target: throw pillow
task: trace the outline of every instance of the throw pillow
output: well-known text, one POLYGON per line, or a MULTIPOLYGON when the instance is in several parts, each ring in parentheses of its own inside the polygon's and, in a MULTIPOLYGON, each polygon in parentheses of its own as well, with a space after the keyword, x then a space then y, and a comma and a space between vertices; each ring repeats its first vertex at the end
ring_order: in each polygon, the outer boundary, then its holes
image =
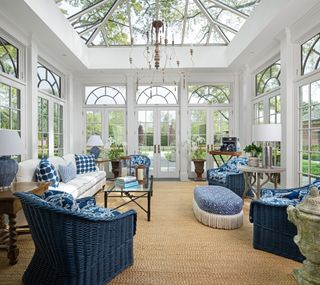
POLYGON ((59 185, 59 178, 56 171, 54 166, 46 159, 42 159, 39 164, 40 165, 36 168, 35 177, 36 175, 36 180, 40 182, 51 182, 51 186, 55 188, 57 188, 59 185))
POLYGON ((119 213, 114 213, 114 211, 108 208, 105 208, 96 206, 93 206, 89 207, 85 207, 80 210, 80 212, 90 217, 95 218, 111 218, 117 215, 119 213))
POLYGON ((59 166, 59 170, 62 182, 66 183, 70 181, 75 178, 76 178, 77 170, 75 166, 71 161, 68 165, 61 165, 59 166))
POLYGON ((79 211, 79 207, 77 202, 76 202, 71 194, 62 191, 52 190, 48 190, 50 191, 46 191, 42 196, 42 199, 55 206, 63 208, 69 210, 77 212, 79 211))
POLYGON ((94 155, 79 155, 75 154, 75 158, 77 170, 77 174, 81 174, 89 172, 93 172, 96 171, 95 159, 94 155))

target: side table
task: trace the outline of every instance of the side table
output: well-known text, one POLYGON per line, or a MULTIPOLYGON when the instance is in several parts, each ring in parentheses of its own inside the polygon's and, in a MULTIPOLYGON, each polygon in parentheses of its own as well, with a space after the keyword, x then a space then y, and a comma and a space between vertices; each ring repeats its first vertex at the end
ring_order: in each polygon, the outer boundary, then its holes
POLYGON ((26 182, 19 183, 14 183, 11 189, 4 191, 0 191, 0 238, 1 242, 0 247, 1 248, 8 250, 8 254, 9 264, 12 265, 16 264, 18 260, 19 250, 17 246, 17 236, 16 219, 16 215, 22 208, 20 201, 13 193, 18 192, 31 192, 35 194, 40 195, 49 187, 50 183, 26 182), (9 232, 6 231, 6 226, 4 223, 4 214, 7 214, 9 218, 9 232))
POLYGON ((275 167, 270 168, 256 167, 252 167, 244 165, 236 167, 243 172, 245 184, 245 188, 243 196, 244 198, 249 189, 251 189, 252 190, 254 194, 256 199, 260 199, 260 194, 261 189, 266 183, 271 182, 273 183, 275 188, 277 188, 277 182, 280 175, 280 173, 285 171, 285 168, 275 167), (263 174, 267 177, 263 180, 260 178, 263 174))
POLYGON ((223 164, 224 164, 229 161, 232 157, 237 157, 241 156, 242 152, 223 151, 216 150, 212 151, 207 152, 210 154, 211 154, 218 168, 219 167, 221 166, 218 161, 217 162, 216 156, 219 156, 223 164), (224 156, 229 156, 229 158, 225 161, 223 157, 224 156))

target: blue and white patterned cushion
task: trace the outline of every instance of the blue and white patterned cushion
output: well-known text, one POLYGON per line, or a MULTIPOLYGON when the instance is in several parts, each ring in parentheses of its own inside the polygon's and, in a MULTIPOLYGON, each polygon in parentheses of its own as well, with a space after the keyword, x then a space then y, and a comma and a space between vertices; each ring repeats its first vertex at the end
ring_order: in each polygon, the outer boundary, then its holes
POLYGON ((226 182, 226 178, 228 173, 227 172, 223 172, 218 170, 214 170, 210 172, 209 173, 209 178, 210 180, 214 180, 220 183, 221 183, 225 184, 226 182))
POLYGON ((201 209, 209 213, 220 215, 234 215, 240 213, 242 210, 243 202, 241 198, 233 192, 227 188, 219 186, 199 186, 194 189, 194 199, 199 207, 201 209))
POLYGON ((62 182, 66 183, 70 181, 75 178, 76 178, 77 170, 74 164, 74 163, 71 162, 67 165, 59 165, 59 170, 62 182))
POLYGON ((237 173, 240 173, 240 170, 236 167, 239 165, 247 165, 248 163, 248 158, 246 157, 236 157, 238 158, 234 158, 227 162, 225 166, 225 171, 237 173))
POLYGON ((132 155, 131 158, 131 166, 140 165, 144 165, 148 167, 150 166, 150 160, 147 156, 141 155, 132 155))
POLYGON ((79 155, 75 154, 75 158, 77 170, 77 174, 81 174, 89 172, 93 172, 97 170, 96 169, 95 159, 94 155, 79 155))
POLYGON ((52 190, 48 190, 43 194, 41 198, 51 204, 55 206, 59 207, 76 212, 79 212, 80 210, 77 202, 76 202, 71 194, 62 191, 52 190))
POLYGON ((276 206, 287 206, 291 205, 295 206, 296 204, 300 202, 300 200, 298 199, 296 199, 280 198, 273 196, 271 197, 261 197, 261 199, 260 199, 264 204, 276 206))
POLYGON ((57 188, 59 185, 59 180, 60 180, 54 166, 46 159, 42 159, 39 164, 39 165, 36 169, 35 173, 36 179, 39 182, 51 182, 51 186, 55 188, 57 188))
POLYGON ((119 212, 113 210, 108 208, 104 208, 96 206, 92 206, 88 207, 85 207, 80 210, 81 213, 87 215, 88 217, 99 218, 111 218, 118 214, 119 212))

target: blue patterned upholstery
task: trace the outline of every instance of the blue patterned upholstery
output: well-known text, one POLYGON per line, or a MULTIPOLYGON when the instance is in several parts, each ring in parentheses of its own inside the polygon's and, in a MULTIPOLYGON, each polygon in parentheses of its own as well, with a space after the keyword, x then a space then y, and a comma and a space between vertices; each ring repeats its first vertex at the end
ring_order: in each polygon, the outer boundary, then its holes
POLYGON ((206 212, 219 215, 234 215, 240 213, 242 210, 243 202, 241 198, 227 188, 219 186, 199 186, 194 189, 194 198, 198 205, 200 209, 206 212))
POLYGON ((248 165, 248 157, 238 157, 232 159, 225 164, 217 168, 209 169, 207 171, 207 176, 208 184, 211 185, 223 186, 231 190, 235 193, 240 197, 244 196, 243 195, 244 189, 244 180, 242 172, 238 168, 237 170, 237 165, 248 165))
POLYGON ((38 167, 36 168, 35 175, 37 181, 42 182, 51 182, 51 186, 55 188, 57 188, 59 185, 59 178, 56 170, 54 166, 46 159, 41 159, 41 160, 38 167))
POLYGON ((285 189, 262 189, 262 195, 260 200, 253 200, 250 205, 250 212, 249 216, 250 220, 253 224, 253 247, 262 250, 301 262, 302 262, 304 258, 301 254, 296 244, 294 243, 293 238, 297 233, 296 227, 288 220, 287 211, 286 212, 288 205, 295 205, 304 199, 312 186, 320 187, 320 181, 317 181, 312 184, 297 188, 285 189))
POLYGON ((77 174, 81 174, 89 172, 93 172, 96 171, 95 158, 95 156, 93 155, 79 155, 75 154, 75 158, 77 170, 77 174))
MULTIPOLYGON (((23 284, 28 285, 55 285, 59 284, 64 285, 70 284, 85 285, 104 285, 128 267, 133 264, 133 238, 136 228, 136 212, 132 210, 122 213, 117 213, 114 217, 106 218, 84 212, 75 212, 59 207, 54 206, 35 195, 31 193, 17 192, 15 194, 21 201, 24 212, 27 219, 35 246, 35 250, 34 255, 30 263, 23 276, 23 284)), ((79 202, 85 204, 87 200, 80 199, 79 202)), ((87 202, 92 201, 90 197, 87 202)))
POLYGON ((146 167, 145 172, 145 177, 149 178, 149 168, 151 164, 150 158, 144 155, 130 155, 131 161, 131 175, 135 176, 135 166, 142 165, 143 165, 146 167))

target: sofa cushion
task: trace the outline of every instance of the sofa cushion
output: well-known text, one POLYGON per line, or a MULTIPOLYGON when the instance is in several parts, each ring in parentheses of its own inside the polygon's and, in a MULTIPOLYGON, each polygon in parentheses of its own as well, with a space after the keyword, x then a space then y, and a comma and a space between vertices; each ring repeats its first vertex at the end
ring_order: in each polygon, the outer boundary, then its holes
POLYGON ((58 177, 59 175, 59 181, 61 181, 61 177, 59 171, 60 165, 66 165, 66 163, 62 157, 54 156, 47 158, 47 160, 55 167, 58 177))
POLYGON ((67 183, 60 183, 58 190, 64 191, 71 194, 76 198, 79 197, 89 189, 103 179, 105 179, 105 171, 95 171, 97 172, 93 172, 82 174, 78 174, 76 178, 73 179, 67 183))
POLYGON ((93 155, 79 155, 75 154, 75 158, 77 169, 77 174, 81 174, 85 173, 92 172, 96 171, 95 158, 95 156, 93 155))
POLYGON ((55 188, 59 186, 59 178, 56 171, 54 166, 46 159, 42 159, 40 162, 38 167, 37 167, 35 172, 36 180, 40 182, 51 182, 51 186, 55 188))
POLYGON ((59 165, 59 167, 60 177, 63 182, 66 183, 70 181, 75 178, 76 178, 77 173, 76 175, 76 171, 77 172, 75 165, 71 162, 67 165, 59 165))
POLYGON ((29 159, 31 160, 26 160, 19 163, 19 166, 18 171, 16 176, 17 182, 27 182, 36 181, 35 172, 35 170, 39 164, 39 160, 37 159, 29 159))
POLYGON ((75 156, 74 154, 67 154, 63 156, 63 158, 66 164, 73 163, 76 169, 76 165, 75 156))

